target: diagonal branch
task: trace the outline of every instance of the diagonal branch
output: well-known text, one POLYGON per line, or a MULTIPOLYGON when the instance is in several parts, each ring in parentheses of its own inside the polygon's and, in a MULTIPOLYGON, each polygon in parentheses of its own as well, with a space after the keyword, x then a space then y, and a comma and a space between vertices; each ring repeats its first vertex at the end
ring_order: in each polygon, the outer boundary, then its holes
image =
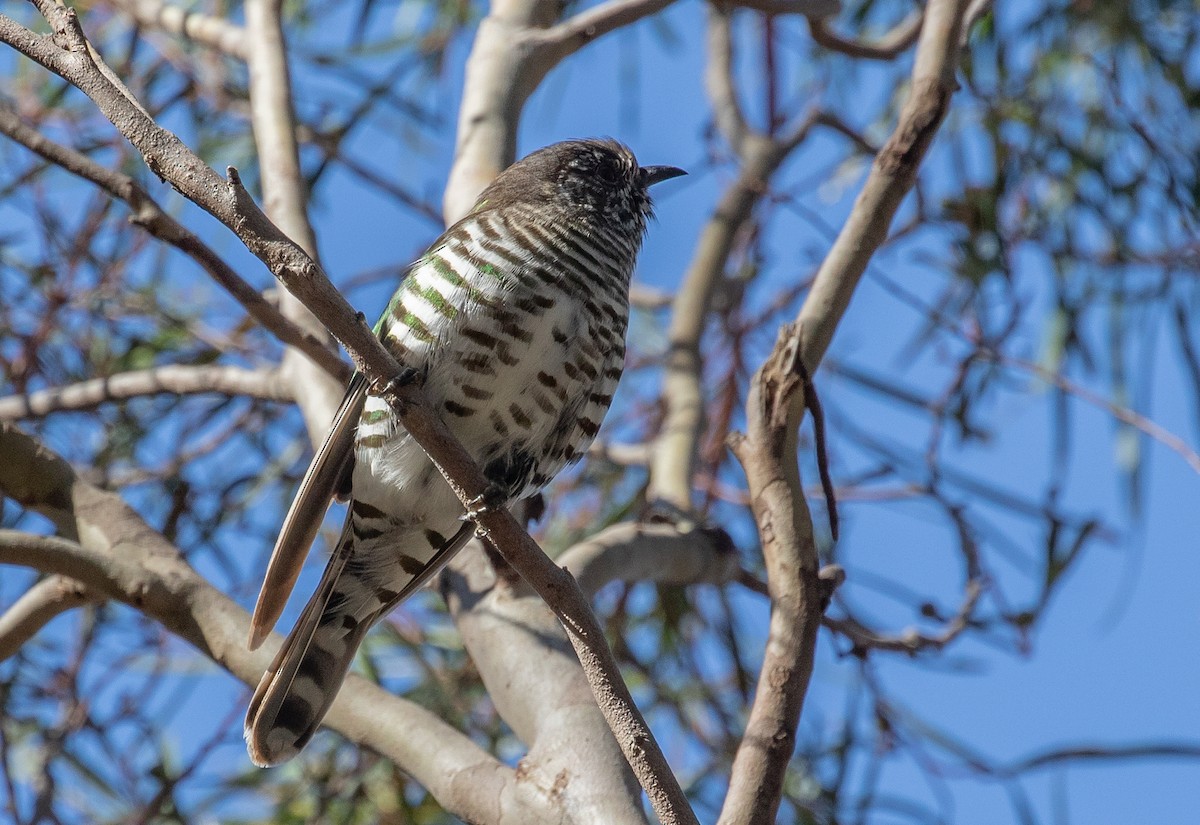
POLYGON ((52 412, 90 410, 106 402, 167 393, 175 395, 214 393, 279 401, 292 401, 293 397, 290 385, 274 369, 251 369, 222 365, 167 365, 83 381, 69 386, 52 388, 0 398, 0 421, 44 416, 52 412))
POLYGON ((233 270, 220 256, 159 206, 140 184, 131 177, 104 167, 87 156, 53 141, 26 125, 8 105, 0 100, 0 132, 68 172, 93 183, 114 197, 128 204, 132 212, 130 221, 193 259, 221 286, 242 304, 252 318, 289 346, 299 349, 331 375, 343 382, 348 376, 348 369, 335 352, 319 339, 298 327, 233 270))

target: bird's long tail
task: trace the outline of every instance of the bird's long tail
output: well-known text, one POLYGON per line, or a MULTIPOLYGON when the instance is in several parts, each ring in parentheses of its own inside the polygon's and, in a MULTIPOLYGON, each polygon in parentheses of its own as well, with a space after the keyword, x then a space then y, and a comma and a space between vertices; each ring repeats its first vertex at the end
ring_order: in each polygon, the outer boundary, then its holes
POLYGON ((362 600, 348 600, 343 590, 360 585, 343 575, 348 548, 344 544, 331 558, 317 589, 258 685, 247 711, 245 734, 250 759, 259 766, 277 765, 294 757, 314 735, 337 693, 366 632, 378 617, 378 611, 347 610, 362 600))
POLYGON ((251 761, 260 766, 274 766, 293 758, 312 738, 331 705, 369 628, 430 579, 472 534, 468 523, 449 539, 443 539, 435 545, 428 531, 398 529, 385 536, 395 563, 386 570, 361 569, 352 558, 363 536, 356 534, 353 502, 343 533, 316 590, 257 687, 247 712, 244 732, 251 761), (398 548, 421 547, 410 555, 398 548))

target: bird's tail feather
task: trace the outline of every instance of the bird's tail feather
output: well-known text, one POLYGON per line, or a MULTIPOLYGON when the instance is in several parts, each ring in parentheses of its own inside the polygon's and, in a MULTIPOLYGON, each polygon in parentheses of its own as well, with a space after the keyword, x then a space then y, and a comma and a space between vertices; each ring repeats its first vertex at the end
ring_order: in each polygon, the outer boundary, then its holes
POLYGON ((352 503, 343 533, 316 590, 257 687, 246 714, 245 735, 250 759, 259 766, 274 766, 293 758, 312 738, 336 696, 363 638, 372 625, 434 576, 473 533, 473 525, 467 521, 448 539, 424 528, 401 529, 395 526, 387 534, 364 526, 361 503, 352 503), (381 569, 361 565, 378 553, 363 552, 365 558, 352 560, 357 545, 368 535, 385 540, 395 561, 381 569))
POLYGON ((344 572, 346 555, 344 547, 330 559, 319 586, 258 685, 247 712, 245 734, 249 755, 254 763, 263 766, 277 765, 294 757, 313 736, 336 696, 363 638, 379 614, 378 609, 365 611, 361 600, 357 600, 358 612, 354 612, 355 603, 342 597, 347 586, 358 587, 358 582, 349 582, 344 572))

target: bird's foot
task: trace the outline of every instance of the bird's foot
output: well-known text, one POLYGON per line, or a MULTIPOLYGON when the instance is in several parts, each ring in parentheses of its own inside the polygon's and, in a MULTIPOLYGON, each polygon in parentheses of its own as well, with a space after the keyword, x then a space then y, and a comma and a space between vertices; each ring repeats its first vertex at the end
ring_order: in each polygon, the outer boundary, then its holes
POLYGON ((407 366, 403 366, 399 373, 394 376, 387 382, 387 390, 395 391, 413 384, 420 386, 424 383, 425 376, 424 372, 413 367, 407 366))
POLYGON ((393 404, 398 403, 406 407, 406 401, 398 396, 399 391, 411 385, 423 386, 426 375, 423 371, 409 366, 403 366, 397 374, 387 379, 376 381, 371 388, 372 393, 390 400, 393 404))
POLYGON ((506 488, 496 483, 489 483, 485 490, 467 503, 464 520, 476 521, 482 516, 506 506, 508 501, 508 494, 506 488))

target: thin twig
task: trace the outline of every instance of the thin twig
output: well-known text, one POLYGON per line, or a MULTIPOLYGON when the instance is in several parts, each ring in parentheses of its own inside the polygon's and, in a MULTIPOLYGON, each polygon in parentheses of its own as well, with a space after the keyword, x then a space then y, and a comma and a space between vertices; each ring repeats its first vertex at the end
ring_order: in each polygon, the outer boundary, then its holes
POLYGON ((68 172, 93 183, 114 197, 128 204, 132 212, 130 221, 193 259, 243 306, 251 317, 287 345, 295 347, 340 381, 348 379, 349 368, 328 346, 290 321, 252 286, 243 279, 213 250, 161 208, 140 184, 130 177, 102 166, 83 154, 50 140, 22 122, 16 112, 0 100, 0 132, 68 172))
POLYGON ((882 36, 872 41, 862 41, 843 37, 832 30, 828 19, 809 17, 810 31, 814 41, 824 47, 847 55, 854 58, 876 60, 891 60, 905 51, 917 41, 924 19, 924 11, 918 8, 882 36))
POLYGON ((1195 473, 1200 473, 1200 455, 1184 439, 1134 410, 1102 396, 1074 382, 1062 375, 1029 361, 987 349, 980 352, 980 356, 1006 366, 1024 371, 1044 382, 1051 384, 1091 405, 1104 410, 1117 420, 1138 430, 1179 455, 1195 473))
POLYGON ((802 359, 797 359, 796 368, 802 380, 805 405, 813 421, 815 450, 819 477, 826 505, 827 515, 832 539, 836 542, 839 536, 839 523, 836 494, 829 468, 824 414, 811 376, 804 365, 802 359))

